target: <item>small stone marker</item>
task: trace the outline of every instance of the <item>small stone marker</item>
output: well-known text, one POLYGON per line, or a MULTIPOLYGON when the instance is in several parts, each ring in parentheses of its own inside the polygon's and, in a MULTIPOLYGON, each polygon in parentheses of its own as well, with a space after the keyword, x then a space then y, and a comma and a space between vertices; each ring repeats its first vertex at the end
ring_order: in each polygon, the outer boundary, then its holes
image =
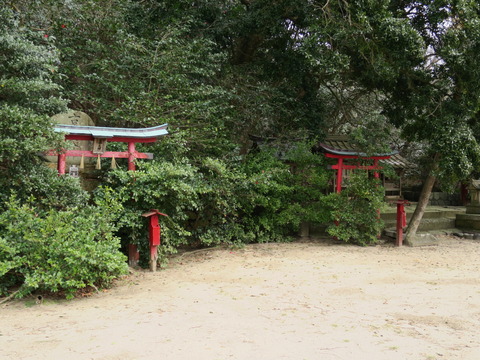
POLYGON ((414 238, 414 240, 410 239, 406 245, 414 247, 418 246, 437 245, 439 242, 438 238, 434 235, 429 233, 417 233, 414 238))

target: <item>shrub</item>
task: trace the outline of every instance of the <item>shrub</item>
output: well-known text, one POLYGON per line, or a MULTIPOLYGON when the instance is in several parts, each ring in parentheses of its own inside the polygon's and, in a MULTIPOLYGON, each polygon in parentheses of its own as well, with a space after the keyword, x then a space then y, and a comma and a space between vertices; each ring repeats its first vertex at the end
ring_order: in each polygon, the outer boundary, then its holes
POLYGON ((383 198, 384 191, 378 179, 369 178, 367 172, 362 172, 358 171, 352 175, 348 182, 346 187, 340 194, 336 193, 332 193, 324 198, 323 202, 330 211, 331 220, 330 224, 327 228, 327 232, 331 235, 342 241, 354 243, 363 246, 376 243, 383 227, 383 223, 379 216, 379 210, 384 205, 383 198))
POLYGON ((108 286, 113 279, 127 272, 126 258, 119 250, 120 243, 118 238, 113 235, 115 228, 113 224, 119 214, 121 206, 107 197, 101 204, 59 211, 53 210, 46 211, 43 215, 38 213, 35 208, 26 204, 21 205, 14 197, 8 202, 6 211, 0 214, 0 293, 4 294, 13 286, 18 286, 17 298, 38 290, 52 292, 64 292, 67 298, 71 298, 77 290, 90 286, 108 286))
POLYGON ((279 159, 273 150, 263 149, 259 153, 249 155, 242 167, 241 171, 245 173, 247 180, 247 192, 239 194, 239 198, 241 213, 241 220, 247 233, 251 233, 252 241, 259 242, 289 241, 300 223, 300 213, 296 212, 293 196, 296 191, 293 181, 293 176, 289 165, 279 159))
MULTIPOLYGON (((300 221, 317 217, 318 204, 326 183, 325 169, 318 165, 318 157, 299 154, 305 150, 299 148, 297 154, 292 154, 292 158, 300 159, 296 171, 291 171, 291 167, 268 150, 249 155, 243 160, 233 156, 224 160, 207 157, 199 159, 186 158, 185 144, 179 140, 175 149, 175 156, 150 162, 139 163, 136 173, 119 170, 111 171, 106 179, 110 187, 114 189, 125 210, 120 220, 121 224, 119 234, 125 243, 137 244, 143 254, 147 254, 147 222, 142 220, 141 213, 156 208, 170 217, 162 219, 162 243, 159 260, 163 255, 175 253, 179 247, 197 247, 214 246, 220 244, 242 244, 256 242, 287 241, 298 229, 300 221)), ((101 189, 95 193, 98 198, 104 197, 101 189)))
POLYGON ((81 188, 79 179, 68 176, 58 176, 57 171, 49 168, 43 164, 19 164, 14 172, 0 179, 0 209, 4 209, 12 193, 17 194, 17 199, 22 203, 29 202, 39 210, 45 210, 50 209, 63 210, 73 207, 82 207, 86 205, 89 198, 89 194, 81 188))
MULTIPOLYGON (((192 247, 211 246, 235 241, 242 236, 242 230, 238 223, 238 197, 246 192, 236 192, 245 186, 245 176, 230 168, 223 161, 206 158, 197 166, 192 165, 185 157, 171 161, 156 161, 139 163, 136 172, 127 172, 120 170, 110 172, 106 181, 115 191, 125 210, 120 221, 119 235, 123 240, 124 244, 129 243, 138 244, 141 254, 147 254, 147 223, 140 215, 150 209, 157 209, 169 216, 161 218, 162 240, 159 259, 163 261, 162 255, 175 253, 179 247, 192 247)), ((97 198, 104 198, 103 190, 99 189, 95 194, 97 198)), ((148 259, 141 259, 142 263, 148 259)))

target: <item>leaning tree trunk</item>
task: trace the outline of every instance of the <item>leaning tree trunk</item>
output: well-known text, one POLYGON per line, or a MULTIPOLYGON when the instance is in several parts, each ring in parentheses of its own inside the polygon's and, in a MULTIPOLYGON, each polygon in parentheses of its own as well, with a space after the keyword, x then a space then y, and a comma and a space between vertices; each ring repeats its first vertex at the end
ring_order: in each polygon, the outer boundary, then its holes
POLYGON ((407 245, 412 244, 417 232, 418 228, 423 217, 424 213, 429 201, 432 190, 436 180, 436 178, 433 174, 437 167, 438 163, 439 154, 437 153, 434 157, 430 172, 425 181, 423 185, 419 200, 411 219, 405 234, 405 242, 407 245))

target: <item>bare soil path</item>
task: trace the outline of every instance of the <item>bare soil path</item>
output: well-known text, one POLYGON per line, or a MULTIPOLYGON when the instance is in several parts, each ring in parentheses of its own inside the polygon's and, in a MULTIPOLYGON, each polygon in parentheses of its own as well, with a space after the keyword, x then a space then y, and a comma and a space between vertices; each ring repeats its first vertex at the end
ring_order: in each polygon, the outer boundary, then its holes
POLYGON ((122 281, 114 288, 88 298, 63 301, 46 300, 38 305, 32 300, 11 302, 0 307, 0 359, 197 359, 201 360, 250 359, 395 360, 480 360, 480 242, 445 237, 438 246, 411 248, 396 248, 386 245, 365 248, 321 242, 252 245, 240 250, 219 249, 189 254, 173 259, 167 269, 156 273, 137 272, 122 281))

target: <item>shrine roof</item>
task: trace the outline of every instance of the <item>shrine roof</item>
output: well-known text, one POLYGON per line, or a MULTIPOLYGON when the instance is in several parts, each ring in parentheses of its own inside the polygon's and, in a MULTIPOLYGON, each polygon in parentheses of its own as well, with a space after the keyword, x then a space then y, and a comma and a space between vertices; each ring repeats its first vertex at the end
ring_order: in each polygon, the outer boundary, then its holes
POLYGON ((394 168, 404 168, 402 169, 408 168, 412 168, 413 164, 404 158, 404 157, 397 153, 395 153, 388 159, 380 160, 380 162, 387 164, 388 164, 394 168))
POLYGON ((82 135, 91 136, 95 138, 104 138, 121 137, 125 138, 148 139, 160 137, 168 134, 167 128, 168 124, 165 124, 153 127, 145 128, 125 128, 107 127, 85 126, 58 124, 53 128, 57 132, 62 132, 71 135, 82 135))
POLYGON ((368 154, 359 150, 355 144, 351 140, 348 135, 330 135, 319 145, 324 151, 335 155, 346 156, 371 157, 389 157, 379 160, 383 163, 388 164, 394 168, 406 168, 413 167, 411 163, 403 157, 395 149, 389 152, 383 153, 368 154))
POLYGON ((337 155, 353 156, 366 157, 380 157, 391 156, 399 153, 397 151, 393 151, 384 153, 380 153, 368 154, 359 150, 357 146, 350 139, 347 135, 329 135, 321 144, 320 142, 320 147, 325 151, 337 155))

